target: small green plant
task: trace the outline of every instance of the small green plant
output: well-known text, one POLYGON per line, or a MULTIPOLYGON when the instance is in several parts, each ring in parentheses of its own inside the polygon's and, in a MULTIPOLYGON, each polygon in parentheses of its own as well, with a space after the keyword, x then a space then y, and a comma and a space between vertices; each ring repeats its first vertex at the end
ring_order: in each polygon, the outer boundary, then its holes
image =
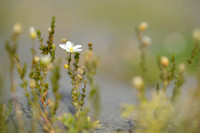
MULTIPOLYGON (((195 45, 192 51, 191 56, 184 64, 177 65, 175 58, 175 54, 172 54, 171 61, 166 57, 158 55, 158 66, 160 70, 160 78, 162 85, 157 84, 156 90, 153 91, 150 99, 147 98, 145 94, 144 83, 144 65, 141 65, 142 70, 142 77, 138 76, 133 79, 133 86, 137 89, 138 93, 139 103, 136 105, 124 104, 122 108, 123 109, 122 116, 126 118, 130 118, 135 120, 134 132, 139 133, 168 133, 172 132, 176 133, 183 132, 192 132, 196 133, 200 131, 199 127, 200 121, 198 111, 199 113, 199 103, 200 99, 199 92, 199 85, 197 89, 181 101, 180 100, 181 88, 185 80, 185 71, 198 55, 200 38, 200 33, 198 29, 194 35, 195 45), (167 93, 170 84, 174 84, 172 94, 168 96, 167 93), (191 114, 191 109, 193 110, 191 114)), ((143 29, 141 25, 145 25, 142 23, 138 29, 143 29)), ((142 58, 142 62, 145 62, 144 58, 142 58)), ((143 51, 141 51, 141 52, 143 56, 143 51)))
MULTIPOLYGON (((86 87, 87 81, 84 77, 85 74, 90 75, 91 73, 88 74, 84 65, 82 66, 79 65, 80 54, 79 52, 83 50, 79 48, 82 46, 80 45, 75 46, 69 41, 64 40, 67 45, 60 44, 60 47, 65 49, 69 53, 69 57, 67 59, 68 63, 65 66, 71 78, 71 83, 73 87, 71 93, 72 99, 72 103, 76 110, 75 116, 66 112, 66 114, 57 114, 57 110, 61 99, 59 92, 60 85, 59 84, 59 80, 61 76, 60 71, 60 60, 55 60, 56 45, 54 44, 55 24, 55 17, 52 17, 51 25, 48 30, 48 38, 45 44, 43 40, 41 31, 39 30, 36 31, 34 27, 30 27, 30 38, 32 39, 32 43, 31 54, 32 58, 29 76, 29 78, 26 77, 27 71, 27 64, 21 65, 21 60, 17 53, 18 43, 17 41, 22 30, 21 25, 17 24, 13 27, 14 32, 10 40, 6 41, 6 49, 8 53, 10 61, 10 69, 9 67, 11 85, 10 89, 12 93, 12 98, 13 108, 6 107, 4 103, 0 103, 1 131, 6 132, 9 130, 6 124, 11 111, 9 110, 14 110, 17 119, 15 132, 21 132, 23 133, 28 132, 22 119, 22 111, 15 94, 17 88, 15 83, 13 74, 15 66, 16 66, 19 76, 21 80, 21 88, 23 88, 25 92, 25 97, 27 98, 27 102, 31 109, 31 132, 35 133, 39 131, 39 126, 42 127, 43 131, 48 133, 63 132, 70 132, 72 133, 85 132, 93 130, 96 128, 100 127, 99 121, 91 121, 88 115, 89 111, 88 107, 85 107, 86 87), (36 56, 35 43, 36 37, 39 39, 41 56, 36 56), (51 91, 53 95, 53 99, 48 99, 47 94, 51 91), (82 87, 82 93, 80 93, 78 89, 82 87), (48 73, 51 74, 49 83, 48 73), (72 60, 72 55, 74 57, 72 60), (67 127, 63 128, 62 126, 67 127)), ((90 80, 93 80, 93 73, 90 80)))

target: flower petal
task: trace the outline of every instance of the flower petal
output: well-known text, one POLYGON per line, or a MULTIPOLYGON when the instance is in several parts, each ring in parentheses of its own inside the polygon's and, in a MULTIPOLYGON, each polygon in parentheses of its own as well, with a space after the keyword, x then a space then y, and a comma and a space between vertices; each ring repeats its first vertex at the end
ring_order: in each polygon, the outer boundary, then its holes
POLYGON ((80 45, 76 45, 72 48, 75 49, 77 49, 83 47, 80 45))
POLYGON ((81 49, 75 49, 72 51, 77 52, 79 52, 83 50, 81 49))
POLYGON ((69 50, 73 45, 73 43, 69 41, 68 42, 67 40, 66 45, 68 48, 69 50))
POLYGON ((59 46, 63 49, 67 50, 69 48, 64 44, 59 44, 59 46))

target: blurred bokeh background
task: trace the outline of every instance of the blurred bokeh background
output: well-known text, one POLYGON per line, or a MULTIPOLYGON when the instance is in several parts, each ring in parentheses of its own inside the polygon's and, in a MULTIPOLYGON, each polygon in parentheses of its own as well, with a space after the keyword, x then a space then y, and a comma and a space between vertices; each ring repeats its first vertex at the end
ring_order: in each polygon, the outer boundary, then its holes
MULTIPOLYGON (((145 34, 152 38, 152 45, 148 48, 147 67, 148 71, 147 75, 152 75, 148 77, 148 81, 153 81, 157 78, 159 74, 156 62, 156 57, 157 53, 170 57, 171 53, 175 52, 178 62, 185 61, 193 46, 192 33, 193 29, 200 26, 200 1, 198 0, 149 0, 102 0, 98 1, 92 0, 1 0, 0 5, 0 60, 6 62, 7 56, 4 47, 4 40, 10 36, 12 32, 12 27, 17 21, 23 25, 23 32, 20 39, 20 45, 19 54, 25 61, 29 61, 31 58, 30 54, 31 42, 29 35, 29 27, 33 25, 36 29, 40 29, 44 38, 47 37, 47 32, 52 16, 56 16, 55 42, 57 49, 57 57, 65 58, 65 53, 58 45, 63 37, 77 44, 81 44, 85 50, 88 42, 93 42, 96 54, 100 56, 101 60, 99 74, 105 77, 109 77, 130 82, 131 78, 140 73, 138 65, 139 59, 139 55, 138 46, 135 33, 135 29, 142 20, 148 22, 149 26, 145 34)), ((39 42, 35 45, 39 47, 39 42)))

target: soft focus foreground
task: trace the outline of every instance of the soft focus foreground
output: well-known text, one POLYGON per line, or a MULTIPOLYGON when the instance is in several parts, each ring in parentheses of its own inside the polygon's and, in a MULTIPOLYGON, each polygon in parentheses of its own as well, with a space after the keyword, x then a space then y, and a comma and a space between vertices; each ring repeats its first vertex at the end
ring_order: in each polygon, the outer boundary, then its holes
POLYGON ((200 30, 194 28, 199 27, 200 22, 199 15, 198 1, 182 1, 176 0, 172 2, 159 2, 155 0, 142 2, 142 1, 135 2, 127 0, 123 1, 108 1, 96 2, 89 0, 83 2, 67 1, 54 2, 52 1, 44 2, 20 0, 16 2, 7 1, 0 5, 1 15, 2 20, 0 23, 1 28, 0 35, 1 44, 5 40, 5 45, 1 45, 1 78, 0 83, 1 91, 0 120, 1 118, 0 131, 5 132, 102 132, 166 132, 177 132, 196 133, 200 132, 200 116, 198 112, 200 111, 199 66, 199 52, 200 30), (51 16, 56 15, 56 25, 54 16, 49 27, 48 23, 51 16), (14 23, 13 31, 11 34, 11 28, 14 23), (97 77, 95 76, 99 67, 97 77), (43 10, 47 9, 48 13, 43 10), (91 41, 95 43, 87 43, 91 41))

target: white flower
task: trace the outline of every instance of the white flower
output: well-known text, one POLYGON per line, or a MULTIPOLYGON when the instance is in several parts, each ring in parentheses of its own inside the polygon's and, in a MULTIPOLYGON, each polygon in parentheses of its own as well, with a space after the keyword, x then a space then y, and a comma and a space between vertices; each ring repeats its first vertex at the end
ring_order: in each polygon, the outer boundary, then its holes
POLYGON ((75 44, 69 41, 67 41, 66 44, 59 44, 59 46, 63 49, 64 49, 68 52, 74 53, 72 52, 79 52, 83 50, 79 48, 83 47, 80 45, 73 45, 75 44))

